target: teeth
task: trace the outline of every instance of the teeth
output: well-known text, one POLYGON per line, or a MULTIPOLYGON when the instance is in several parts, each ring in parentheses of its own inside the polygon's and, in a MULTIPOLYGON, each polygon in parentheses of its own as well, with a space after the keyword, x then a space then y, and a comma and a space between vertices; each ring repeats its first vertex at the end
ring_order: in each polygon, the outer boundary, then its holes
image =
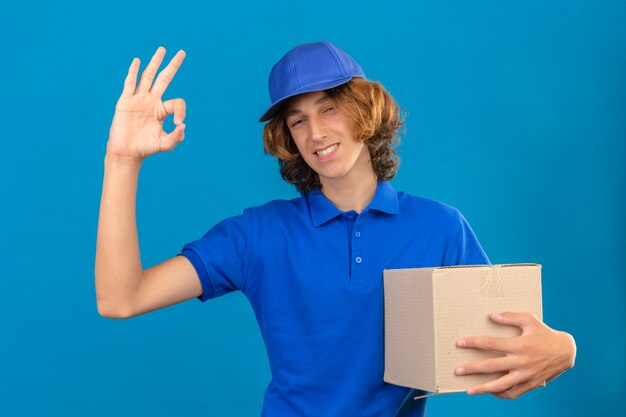
POLYGON ((323 150, 316 151, 319 156, 324 156, 330 153, 335 150, 338 146, 339 145, 335 144, 323 150))

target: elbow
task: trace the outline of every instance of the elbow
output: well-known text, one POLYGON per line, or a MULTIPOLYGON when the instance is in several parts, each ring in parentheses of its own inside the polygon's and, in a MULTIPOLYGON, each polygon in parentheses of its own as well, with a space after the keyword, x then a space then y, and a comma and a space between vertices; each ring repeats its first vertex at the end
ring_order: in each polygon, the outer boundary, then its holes
POLYGON ((105 318, 118 319, 127 319, 133 317, 134 315, 131 310, 131 309, 124 306, 115 305, 109 302, 98 299, 97 304, 97 308, 99 315, 105 318))
POLYGON ((113 281, 101 273, 96 270, 95 279, 95 288, 98 314, 104 318, 121 319, 126 319, 134 316, 131 306, 132 304, 126 294, 118 288, 104 285, 113 281))

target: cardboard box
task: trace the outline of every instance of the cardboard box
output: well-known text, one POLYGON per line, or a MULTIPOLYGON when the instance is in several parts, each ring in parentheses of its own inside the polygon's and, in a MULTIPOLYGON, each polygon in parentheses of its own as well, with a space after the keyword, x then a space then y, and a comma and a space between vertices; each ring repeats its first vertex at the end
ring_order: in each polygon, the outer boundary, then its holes
POLYGON ((541 287, 541 264, 504 264, 384 270, 385 335, 385 365, 384 380, 389 383, 439 394, 465 391, 469 387, 501 377, 502 373, 477 375, 456 376, 454 371, 457 366, 473 361, 504 356, 501 352, 456 348, 456 341, 465 336, 476 336, 485 335, 503 337, 518 336, 522 331, 517 327, 499 325, 489 319, 489 313, 509 311, 519 312, 529 311, 542 320, 541 287))

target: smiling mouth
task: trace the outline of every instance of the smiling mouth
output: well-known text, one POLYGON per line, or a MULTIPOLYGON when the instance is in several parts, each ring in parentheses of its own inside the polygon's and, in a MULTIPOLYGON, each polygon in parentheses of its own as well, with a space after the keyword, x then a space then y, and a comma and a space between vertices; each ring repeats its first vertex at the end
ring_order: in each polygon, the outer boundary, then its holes
POLYGON ((327 155, 333 152, 339 145, 340 144, 336 143, 324 149, 313 152, 317 155, 322 157, 327 155))

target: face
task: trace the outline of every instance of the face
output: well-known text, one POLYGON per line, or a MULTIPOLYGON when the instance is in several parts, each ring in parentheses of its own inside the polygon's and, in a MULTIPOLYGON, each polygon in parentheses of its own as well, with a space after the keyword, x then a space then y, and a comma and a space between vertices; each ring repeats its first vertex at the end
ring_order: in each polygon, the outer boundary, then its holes
POLYGON ((292 100, 286 112, 286 122, 296 145, 305 162, 319 175, 322 186, 336 180, 352 180, 357 181, 365 175, 373 175, 368 149, 364 142, 355 140, 355 132, 353 120, 339 108, 337 103, 323 91, 300 94, 292 100))

